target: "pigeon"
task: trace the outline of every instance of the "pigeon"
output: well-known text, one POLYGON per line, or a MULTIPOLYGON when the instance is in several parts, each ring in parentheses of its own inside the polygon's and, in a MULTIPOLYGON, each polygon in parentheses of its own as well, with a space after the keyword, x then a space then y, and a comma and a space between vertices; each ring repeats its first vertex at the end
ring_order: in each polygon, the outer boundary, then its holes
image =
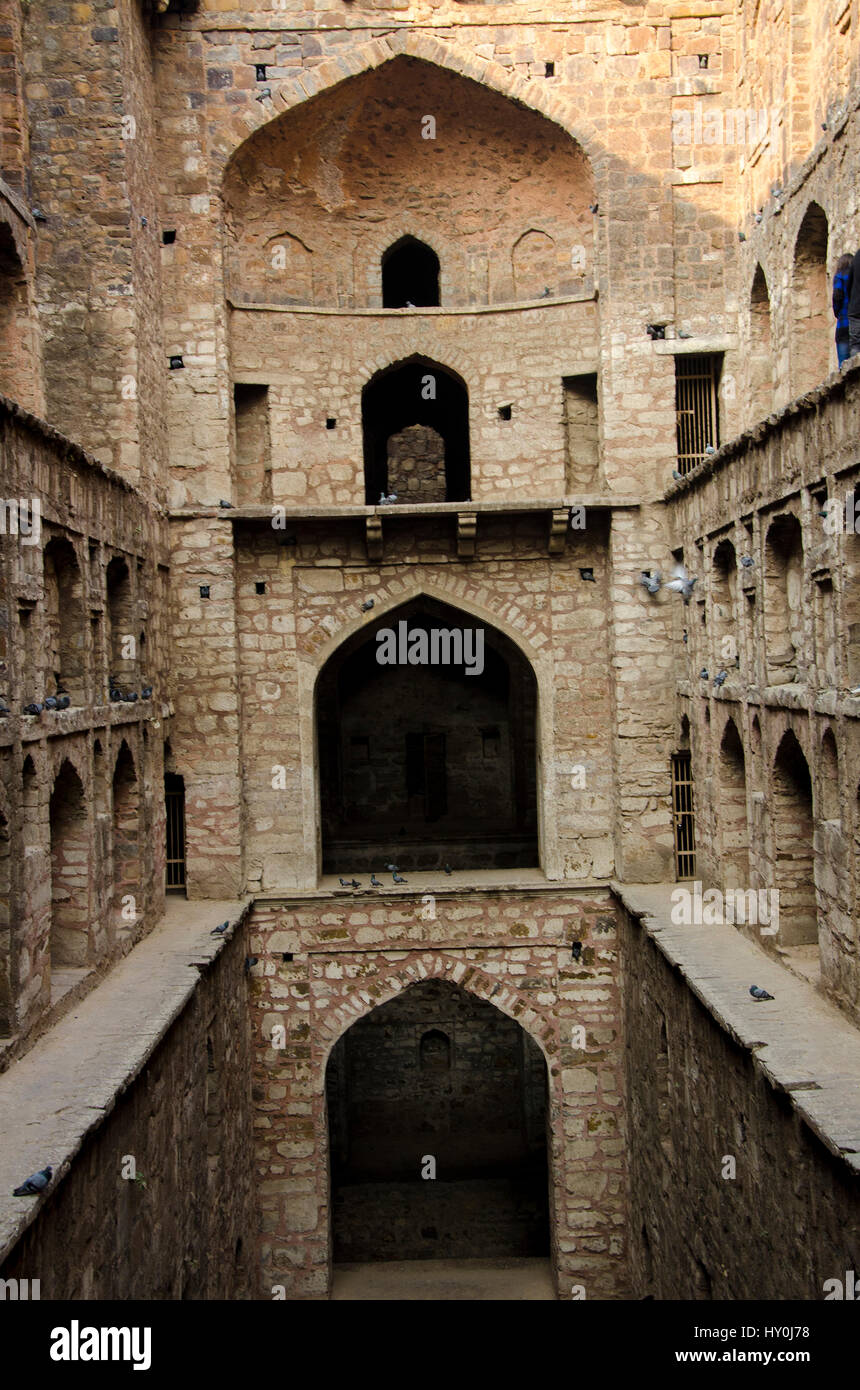
POLYGON ((596 214, 600 205, 596 202, 589 205, 589 210, 592 214, 596 214))
POLYGON ((827 122, 823 122, 822 121, 821 126, 822 131, 827 131, 829 127, 827 122))
POLYGON ((725 669, 721 669, 715 677, 713 683, 716 688, 720 688, 725 683, 728 673, 725 669))
POLYGON ((227 500, 221 499, 218 504, 220 509, 232 509, 232 503, 227 500))
POLYGON ((397 494, 395 493, 388 494, 381 492, 378 505, 388 505, 397 501, 397 494))
POLYGON ((672 475, 673 479, 677 481, 682 480, 684 475, 677 469, 673 467, 672 471, 672 475))
POLYGON ((13 1196, 36 1195, 44 1190, 48 1185, 53 1175, 52 1167, 48 1165, 44 1169, 34 1173, 20 1185, 13 1190, 13 1196))
POLYGON ((741 563, 742 567, 747 568, 754 566, 755 562, 754 557, 749 555, 741 555, 741 563))
POLYGON ((345 887, 349 887, 353 886, 352 880, 348 880, 342 877, 339 877, 340 886, 345 887))
POLYGON ((24 706, 24 713, 29 715, 36 716, 41 714, 43 707, 40 703, 32 702, 24 706))
POLYGON ((551 297, 551 291, 549 287, 544 287, 541 298, 551 297))
POLYGON ((666 583, 666 588, 682 595, 685 605, 689 604, 693 589, 697 581, 697 576, 690 576, 683 565, 677 565, 673 571, 675 577, 666 583))
POLYGON ((353 879, 350 881, 350 885, 353 889, 357 889, 361 887, 360 881, 353 879))
POLYGON ((153 693, 153 686, 147 685, 142 688, 141 693, 141 699, 147 700, 151 698, 153 693))
POLYGON ((386 864, 386 869, 395 874, 399 871, 398 866, 393 863, 386 864))
POLYGON ((45 222, 48 220, 46 215, 40 208, 32 208, 31 213, 35 221, 40 222, 45 222))
POLYGON ((10 709, 6 704, 4 699, 0 696, 0 718, 5 718, 11 713, 10 709))
POLYGON ((860 696, 860 685, 854 687, 849 690, 849 694, 856 697, 860 696))
POLYGON ((44 700, 44 709, 49 710, 56 710, 58 706, 58 702, 56 698, 52 696, 47 696, 44 700))
POLYGON ((395 871, 392 876, 394 884, 403 884, 407 883, 407 880, 401 876, 395 871))
POLYGON ((121 697, 124 703, 133 703, 137 701, 139 697, 137 692, 131 691, 121 697))
POLYGON ((229 927, 229 921, 225 921, 210 932, 210 935, 223 935, 229 927))
POLYGON ((449 863, 444 864, 444 870, 445 874, 449 876, 452 875, 453 871, 449 863))
POLYGON ((699 675, 700 679, 705 680, 709 680, 709 672, 707 668, 704 667, 700 670, 699 675))
POLYGON ((364 612, 370 611, 374 606, 375 600, 371 598, 364 601, 361 605, 361 611, 364 612))
POLYGON ((121 690, 117 687, 111 686, 109 693, 110 702, 121 702, 124 698, 121 690))
POLYGON ((57 710, 64 710, 70 707, 71 703, 71 698, 67 693, 57 698, 57 710))
POLYGON ((746 234, 739 230, 738 235, 738 240, 742 243, 746 241, 746 234))
POLYGON ((690 339, 694 336, 689 332, 684 330, 680 330, 677 335, 679 339, 686 340, 690 339))
POLYGON ((783 196, 783 192, 782 188, 778 185, 774 185, 771 189, 771 193, 774 198, 780 198, 783 196))
POLYGON ((763 213, 760 211, 755 213, 755 221, 757 225, 761 223, 763 219, 763 213))
POLYGON ((682 640, 684 644, 688 644, 688 633, 686 628, 683 633, 682 640))
POLYGON ((659 570, 643 572, 640 574, 640 583, 646 590, 649 594, 653 595, 658 593, 662 585, 662 576, 659 570))
POLYGON ((755 985, 751 985, 749 992, 750 994, 756 1001, 771 1000, 775 997, 765 990, 755 985))
POLYGON ((252 967, 258 963, 258 957, 248 955, 245 959, 245 972, 248 973, 252 967))
POLYGON ((144 216, 140 216, 140 224, 142 228, 148 227, 148 219, 144 216))
POLYGON ((383 886, 380 880, 376 877, 375 873, 371 873, 370 881, 371 887, 378 888, 383 886))
POLYGON ((256 96, 256 100, 261 103, 265 100, 271 98, 271 88, 265 88, 256 96))
POLYGON ((704 452, 707 455, 712 455, 716 453, 717 449, 711 444, 707 444, 705 447, 704 452))

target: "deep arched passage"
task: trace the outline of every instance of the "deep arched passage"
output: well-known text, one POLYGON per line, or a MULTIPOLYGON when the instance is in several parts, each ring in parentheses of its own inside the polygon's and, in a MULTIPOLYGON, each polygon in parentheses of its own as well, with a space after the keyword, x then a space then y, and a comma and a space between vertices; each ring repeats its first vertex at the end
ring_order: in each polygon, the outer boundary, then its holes
POLYGON ((796 396, 818 387, 828 374, 831 340, 827 264, 829 231, 827 218, 822 208, 813 201, 805 213, 796 239, 791 286, 792 321, 791 364, 792 393, 796 396))
POLYGON ((774 765, 773 790, 773 813, 776 885, 780 894, 780 944, 786 946, 818 944, 817 910, 814 873, 814 826, 811 776, 806 758, 794 732, 789 728, 781 738, 774 765))
POLYGON ((69 760, 65 760, 57 775, 50 798, 51 900, 50 952, 52 966, 84 966, 88 958, 90 922, 88 881, 91 842, 84 789, 77 771, 69 760))
POLYGON ((721 862, 724 888, 747 887, 749 882, 749 836, 747 810, 746 771, 743 746, 735 722, 730 717, 726 723, 720 746, 718 764, 718 810, 720 821, 721 862))
POLYGON ((432 979, 411 986, 352 1025, 331 1050, 326 1075, 330 1152, 333 1246, 335 1262, 416 1259, 534 1257, 549 1254, 548 1168, 546 1135, 547 1071, 543 1053, 521 1025, 487 1002, 446 980, 432 979))
POLYGON ((112 786, 113 828, 113 909, 115 930, 119 932, 132 928, 141 914, 140 805, 138 778, 133 757, 127 743, 123 740, 115 765, 112 786))
MULTIPOLYGON (((362 400, 366 500, 368 504, 377 504, 381 495, 397 491, 393 481, 396 458, 390 458, 389 442, 409 427, 422 426, 435 433, 444 444, 444 458, 440 461, 437 451, 430 451, 426 464, 414 469, 406 495, 397 494, 399 500, 412 502, 469 500, 470 494, 469 406, 467 386, 456 373, 429 359, 415 357, 377 373, 363 389, 362 400), (439 496, 444 476, 444 494, 439 496)), ((398 467, 398 477, 405 476, 404 469, 398 467)))
POLYGON ((431 307, 440 305, 439 279, 440 271, 439 258, 431 247, 411 236, 403 236, 384 253, 381 263, 382 283, 382 302, 384 308, 421 307, 431 307))
POLYGON ((388 613, 352 636, 329 660, 318 677, 316 692, 317 735, 324 873, 383 872, 392 857, 401 869, 457 869, 531 867, 538 865, 536 767, 537 684, 528 660, 507 636, 470 615, 424 595, 388 613), (383 664, 378 656, 407 657, 405 663, 383 664))

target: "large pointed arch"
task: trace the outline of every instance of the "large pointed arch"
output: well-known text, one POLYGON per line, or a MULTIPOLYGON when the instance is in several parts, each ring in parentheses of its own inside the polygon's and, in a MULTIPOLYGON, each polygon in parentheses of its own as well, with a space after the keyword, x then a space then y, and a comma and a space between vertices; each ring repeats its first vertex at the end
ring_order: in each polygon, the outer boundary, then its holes
MULTIPOLYGON (((482 592, 463 579, 427 584, 392 574, 384 586, 375 590, 373 614, 374 621, 416 599, 434 600, 460 610, 466 623, 484 623, 502 633, 516 646, 534 674, 537 687, 537 714, 535 735, 538 860, 547 879, 555 880, 563 878, 555 817, 548 812, 552 790, 554 707, 553 667, 551 657, 543 653, 538 620, 523 613, 512 600, 501 606, 497 597, 482 592)), ((302 792, 302 830, 303 850, 297 874, 299 883, 309 885, 317 883, 322 869, 322 842, 320 828, 320 796, 317 760, 317 685, 320 673, 334 653, 354 635, 371 626, 365 614, 350 615, 334 633, 321 627, 317 648, 298 662, 300 756, 303 769, 302 792)))

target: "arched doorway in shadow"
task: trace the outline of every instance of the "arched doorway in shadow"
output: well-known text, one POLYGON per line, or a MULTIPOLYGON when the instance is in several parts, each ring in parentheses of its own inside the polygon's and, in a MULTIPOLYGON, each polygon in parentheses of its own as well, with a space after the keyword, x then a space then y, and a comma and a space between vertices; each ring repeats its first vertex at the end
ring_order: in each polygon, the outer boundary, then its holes
POLYGON ((547 1067, 541 1050, 521 1025, 484 1000, 447 981, 434 979, 415 984, 353 1024, 337 1041, 329 1058, 326 1076, 330 1153, 333 1254, 335 1263, 421 1259, 544 1257, 550 1254, 547 1137, 547 1067))
POLYGON ((467 386, 457 374, 438 363, 416 356, 377 373, 362 390, 362 401, 366 502, 376 506, 382 494, 396 493, 400 502, 464 501, 470 498, 469 404, 467 386), (408 476, 398 450, 391 454, 388 443, 410 427, 421 426, 425 435, 439 439, 439 448, 417 453, 418 460, 408 476))
POLYGON ((382 300, 384 308, 421 307, 440 306, 439 286, 440 263, 437 254, 425 243, 411 236, 404 236, 387 249, 383 255, 381 264, 382 280, 382 300))
POLYGON ((537 683, 528 661, 508 637, 471 615, 423 595, 388 613, 354 635, 326 662, 315 687, 323 873, 383 872, 390 861, 403 870, 514 868, 538 866, 536 749, 537 683), (408 658, 401 664, 382 664, 384 655, 408 658))

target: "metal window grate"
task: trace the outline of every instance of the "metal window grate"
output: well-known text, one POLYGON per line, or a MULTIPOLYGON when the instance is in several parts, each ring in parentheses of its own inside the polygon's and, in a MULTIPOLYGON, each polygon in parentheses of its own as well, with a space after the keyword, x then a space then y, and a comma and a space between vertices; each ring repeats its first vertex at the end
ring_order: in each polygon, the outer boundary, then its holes
POLYGON ((168 774, 165 778, 166 832, 166 887, 167 891, 184 889, 186 884, 185 833, 185 794, 183 778, 174 774, 168 774))
POLYGON ((696 873, 695 822, 691 754, 688 750, 672 754, 672 793, 676 879, 692 879, 696 873))
POLYGON ((676 421, 678 470, 683 474, 690 472, 705 456, 706 445, 719 446, 719 415, 717 391, 722 363, 722 354, 683 354, 675 357, 676 385, 676 421))

